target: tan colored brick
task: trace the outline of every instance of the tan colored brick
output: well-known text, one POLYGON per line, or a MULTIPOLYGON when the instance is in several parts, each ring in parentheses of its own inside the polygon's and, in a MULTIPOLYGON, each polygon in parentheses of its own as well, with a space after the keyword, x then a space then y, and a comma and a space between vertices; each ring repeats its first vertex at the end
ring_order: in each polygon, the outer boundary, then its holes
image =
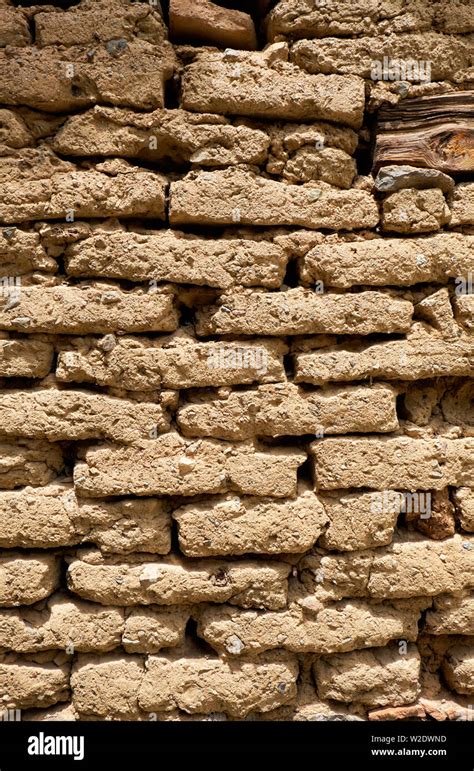
POLYGON ((317 489, 331 489, 357 487, 366 487, 382 490, 389 488, 408 490, 440 490, 448 486, 460 486, 468 484, 474 471, 474 438, 461 439, 394 437, 364 437, 324 438, 315 442, 311 446, 317 489))
POLYGON ((77 285, 73 286, 60 285, 51 287, 24 287, 18 295, 16 304, 8 309, 8 298, 0 298, 0 329, 12 330, 22 332, 41 332, 63 334, 109 333, 119 330, 127 332, 150 331, 171 331, 176 328, 178 319, 173 303, 173 296, 166 292, 144 292, 140 290, 125 292, 117 286, 107 285, 77 285))
POLYGON ((152 561, 144 556, 132 555, 126 561, 118 557, 104 557, 98 551, 90 550, 71 560, 68 570, 68 586, 72 593, 86 599, 106 605, 180 605, 198 602, 227 602, 244 607, 278 609, 286 606, 287 594, 287 578, 290 568, 286 563, 273 561, 268 563, 246 560, 228 562, 221 560, 190 560, 174 558, 152 561))
POLYGON ((225 289, 235 285, 277 288, 282 284, 286 268, 287 256, 281 247, 264 240, 259 241, 248 238, 206 239, 171 230, 162 230, 154 233, 140 234, 122 231, 100 233, 67 248, 65 256, 68 275, 79 276, 99 276, 136 281, 166 281, 219 287, 225 289))
POLYGON ((15 607, 19 605, 30 605, 47 597, 56 589, 59 583, 59 559, 54 555, 50 554, 30 553, 26 555, 20 552, 12 552, 0 554, 0 607, 15 607))
POLYGON ((216 712, 225 712, 233 718, 243 718, 251 712, 267 712, 294 699, 296 695, 296 680, 298 676, 298 666, 294 657, 278 651, 255 659, 241 660, 231 664, 221 660, 201 657, 170 660, 163 657, 149 656, 147 663, 146 673, 140 685, 138 698, 141 708, 147 711, 165 711, 178 708, 190 714, 216 712))
POLYGON ((460 593, 474 586, 474 543, 472 539, 458 534, 440 541, 405 532, 402 536, 395 538, 391 545, 376 549, 343 554, 316 554, 305 557, 300 565, 304 584, 308 590, 313 592, 316 599, 322 602, 341 600, 345 597, 369 597, 379 600, 398 598, 424 597, 428 590, 432 596, 444 593, 460 593))
POLYGON ((399 492, 386 490, 382 494, 383 498, 377 498, 377 494, 371 493, 350 493, 319 496, 321 502, 329 519, 329 526, 322 535, 319 545, 327 549, 339 551, 355 551, 383 546, 391 543, 398 516, 402 511, 404 499, 399 492), (393 505, 386 507, 380 503, 387 500, 393 505))
POLYGON ((168 182, 163 175, 138 168, 122 166, 116 168, 116 173, 106 173, 106 166, 102 164, 103 172, 99 167, 88 171, 81 170, 55 174, 48 179, 34 179, 6 182, 2 187, 0 198, 0 223, 17 223, 31 220, 64 218, 72 216, 76 219, 82 217, 131 217, 152 218, 160 220, 165 219, 165 195, 168 182))
POLYGON ((405 339, 373 343, 369 345, 357 342, 346 345, 331 346, 325 349, 295 353, 295 382, 310 383, 314 385, 322 385, 329 381, 344 382, 369 378, 389 380, 396 380, 400 379, 409 381, 446 376, 466 376, 474 374, 474 343, 468 336, 461 336, 455 340, 446 341, 439 332, 416 322, 405 339))
POLYGON ((50 371, 53 360, 54 351, 52 344, 33 339, 0 339, 0 377, 18 377, 41 378, 45 377, 50 371))
POLYGON ((4 548, 19 547, 25 548, 32 547, 40 548, 64 546, 93 541, 105 552, 126 553, 133 551, 167 554, 171 547, 170 520, 170 507, 166 502, 158 499, 126 499, 110 502, 81 501, 77 499, 73 487, 66 484, 51 484, 41 488, 27 487, 12 491, 0 491, 0 521, 1 529, 0 546, 4 548))
POLYGON ((459 183, 455 188, 453 193, 449 200, 451 211, 450 227, 464 225, 474 225, 474 183, 459 183))
POLYGON ((52 144, 54 149, 61 154, 71 156, 107 156, 143 159, 154 162, 171 160, 182 165, 190 163, 205 167, 222 166, 242 163, 259 165, 265 161, 270 140, 266 132, 245 126, 233 126, 227 118, 208 114, 200 115, 182 110, 161 109, 148 113, 138 113, 122 109, 97 106, 85 113, 71 116, 55 135, 52 144))
POLYGON ((139 686, 144 676, 145 670, 143 658, 138 656, 110 654, 101 656, 90 654, 83 654, 78 656, 73 666, 70 680, 72 695, 72 704, 81 717, 88 716, 105 719, 134 719, 140 715, 137 700, 139 686))
MULTIPOLYGON (((421 69, 421 73, 412 73, 423 75, 432 81, 441 80, 453 80, 457 82, 469 79, 468 71, 474 61, 470 47, 467 40, 444 35, 433 31, 427 31, 420 34, 389 34, 382 37, 370 36, 353 39, 343 39, 331 37, 320 40, 303 40, 295 44, 291 51, 291 61, 311 74, 319 73, 348 74, 370 79, 373 74, 373 61, 382 63, 384 58, 403 61, 412 60, 415 50, 417 62, 430 62, 429 71, 421 69)), ((415 78, 403 78, 403 80, 415 80, 415 78)))
POLYGON ((182 107, 193 111, 289 120, 306 120, 323 119, 357 128, 362 124, 364 104, 364 88, 362 79, 351 76, 315 76, 307 75, 294 65, 288 63, 288 50, 283 43, 261 52, 253 53, 234 51, 219 53, 201 53, 192 64, 185 68, 182 85, 182 107))
POLYGON ((264 178, 251 171, 230 168, 225 170, 192 172, 181 180, 170 183, 170 225, 196 224, 218 226, 239 223, 243 225, 266 226, 296 225, 313 229, 350 230, 375 227, 379 218, 377 204, 371 194, 364 190, 341 190, 333 188, 318 189, 313 186, 292 185, 264 178))
POLYGON ((466 640, 454 645, 449 650, 447 656, 442 665, 442 672, 450 688, 459 694, 472 695, 474 692, 474 646, 466 640))
POLYGON ((185 628, 190 616, 189 608, 185 606, 156 607, 136 608, 127 612, 122 640, 122 644, 127 653, 155 653, 164 648, 175 647, 184 641, 185 628))
POLYGON ((371 604, 358 600, 342 602, 314 611, 305 606, 305 597, 298 602, 291 604, 288 610, 260 613, 232 608, 225 605, 217 607, 206 606, 199 615, 198 633, 221 655, 252 655, 276 648, 281 648, 298 653, 316 653, 320 655, 384 645, 395 639, 417 640, 420 608, 415 605, 397 608, 388 604, 371 604))
POLYGON ((69 694, 69 666, 65 664, 59 665, 55 663, 38 663, 14 657, 14 659, 0 662, 0 692, 4 694, 3 703, 4 708, 25 709, 36 707, 48 707, 60 701, 67 701, 69 694))
POLYGON ((132 40, 136 37, 147 40, 151 43, 161 43, 165 36, 165 27, 157 9, 147 4, 132 4, 119 0, 82 0, 78 6, 72 6, 68 9, 36 13, 34 19, 37 45, 41 47, 53 45, 69 46, 95 44, 99 41, 104 42, 121 39, 132 40))
POLYGON ((175 59, 171 46, 165 42, 153 44, 145 40, 132 40, 123 47, 117 45, 117 41, 109 41, 109 51, 105 45, 94 46, 93 60, 88 62, 82 46, 49 46, 42 48, 11 48, 8 53, 0 51, 0 66, 2 74, 0 81, 0 101, 6 105, 25 105, 31 108, 48 112, 64 112, 99 104, 105 104, 143 109, 163 108, 165 83, 173 74, 175 59))
POLYGON ((143 440, 148 440, 153 430, 160 433, 169 430, 169 420, 160 405, 149 402, 143 403, 75 390, 59 390, 49 388, 26 391, 4 391, 0 393, 0 433, 6 436, 20 436, 51 441, 97 439, 108 439, 126 444, 133 444, 143 440), (73 420, 69 419, 73 413, 73 420))
POLYGON ((101 385, 118 386, 131 390, 148 391, 161 387, 181 389, 195 387, 213 387, 286 380, 282 357, 289 350, 284 342, 276 339, 255 338, 251 340, 208 342, 200 342, 178 335, 175 337, 151 340, 145 338, 119 337, 111 351, 105 350, 93 340, 80 341, 74 350, 67 350, 59 354, 56 375, 59 381, 96 382, 101 385))
POLYGON ((370 707, 397 706, 414 702, 420 691, 419 679, 420 673, 420 656, 415 645, 409 645, 406 653, 402 655, 396 645, 361 652, 337 654, 319 659, 314 666, 314 674, 320 698, 346 702, 356 702, 370 707))
POLYGON ((461 487, 453 491, 453 501, 455 505, 462 529, 469 532, 474 532, 474 489, 469 487, 461 487))
POLYGON ((451 213, 441 190, 435 188, 426 190, 406 189, 395 192, 386 197, 383 202, 382 219, 382 230, 405 234, 434 232, 439 230, 451 220, 451 213))
POLYGON ((474 595, 462 597, 454 597, 447 595, 442 595, 434 598, 433 603, 433 609, 428 611, 426 616, 425 627, 428 634, 433 635, 450 635, 455 634, 470 635, 474 635, 474 595))
POLYGON ((302 281, 309 284, 321 279, 325 286, 348 288, 355 285, 396 286, 408 286, 425 282, 447 283, 448 279, 465 275, 474 269, 474 236, 445 233, 426 237, 415 237, 410 239, 390 238, 334 243, 329 241, 313 248, 303 259, 301 273, 302 281))
POLYGON ((19 47, 31 45, 31 36, 29 30, 27 21, 20 8, 8 7, 0 7, 0 48, 7 46, 14 46, 19 47))
MULTIPOLYGON (((57 264, 55 260, 48 256, 40 243, 39 234, 27 232, 14 228, 0 228, 0 267, 1 275, 9 277, 18 276, 35 271, 40 271, 53 274, 57 269, 57 264)), ((8 285, 4 288, 8 289, 8 285)))
POLYGON ((294 500, 277 500, 269 498, 235 497, 212 497, 196 503, 190 503, 173 511, 173 518, 178 522, 180 548, 187 557, 200 557, 214 555, 233 555, 249 553, 263 553, 271 554, 303 552, 311 548, 323 531, 327 520, 323 507, 314 493, 306 489, 294 500))
POLYGON ((300 287, 280 292, 267 292, 249 291, 241 293, 223 294, 220 299, 220 306, 211 306, 197 311, 197 333, 201 335, 216 334, 246 334, 289 335, 322 333, 337 334, 370 334, 376 332, 406 332, 410 328, 413 306, 409 301, 376 292, 361 292, 357 294, 320 294, 300 287))
POLYGON ((83 461, 76 463, 74 474, 75 486, 79 493, 88 496, 104 497, 118 495, 194 495, 204 493, 219 493, 229 490, 251 495, 266 495, 278 497, 294 496, 296 492, 296 472, 307 456, 302 450, 291 448, 275 448, 265 452, 251 443, 233 446, 227 443, 210 440, 186 441, 176 433, 172 432, 140 444, 141 448, 100 445, 87 450, 83 461))
POLYGON ((375 432, 394 431, 398 426, 396 407, 396 392, 388 386, 332 388, 321 391, 308 391, 289 383, 263 386, 251 391, 232 391, 228 394, 199 394, 177 411, 177 424, 185 436, 204 436, 229 440, 242 440, 258 436, 304 435, 321 432, 325 435, 352 432, 375 432))
POLYGON ((35 485, 42 486, 48 484, 63 469, 63 459, 60 447, 46 441, 21 439, 9 440, 4 439, 0 444, 0 455, 1 459, 0 474, 0 489, 11 489, 25 485, 35 485))

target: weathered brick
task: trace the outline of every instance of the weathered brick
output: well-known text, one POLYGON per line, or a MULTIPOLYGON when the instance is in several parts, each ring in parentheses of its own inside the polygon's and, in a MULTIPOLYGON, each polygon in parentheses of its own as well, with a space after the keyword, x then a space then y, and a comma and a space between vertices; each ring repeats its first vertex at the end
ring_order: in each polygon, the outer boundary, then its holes
MULTIPOLYGON (((291 52, 291 61, 309 73, 332 73, 357 75, 364 78, 370 78, 373 73, 373 62, 383 62, 384 57, 391 60, 413 60, 413 52, 416 51, 417 62, 430 62, 430 69, 428 73, 421 71, 421 75, 427 74, 431 80, 453 80, 457 82, 468 79, 468 71, 473 62, 472 51, 466 39, 443 35, 433 31, 427 31, 420 34, 389 34, 382 37, 370 36, 347 40, 334 37, 329 37, 322 40, 302 40, 293 46, 291 52)), ((416 80, 410 77, 402 80, 416 80)))
POLYGON ((391 542, 398 517, 402 511, 404 502, 403 495, 394 491, 386 490, 379 495, 375 493, 350 493, 319 496, 321 502, 329 519, 329 525, 319 541, 319 545, 327 549, 341 551, 354 551, 383 546, 391 542), (390 506, 382 505, 384 501, 390 501, 390 506))
POLYGON ((35 13, 34 20, 37 45, 42 47, 52 45, 71 46, 83 44, 95 44, 99 41, 104 42, 121 39, 131 40, 135 37, 147 40, 152 43, 161 43, 166 36, 163 22, 156 8, 149 4, 129 3, 123 0, 82 0, 78 6, 73 6, 65 10, 61 9, 57 11, 50 9, 46 12, 35 13))
POLYGON ((294 500, 277 500, 269 498, 239 497, 213 497, 175 509, 172 517, 178 522, 180 547, 184 554, 191 557, 253 553, 277 554, 282 553, 303 552, 311 548, 323 531, 328 520, 323 507, 314 493, 306 489, 294 500))
POLYGON ((1 467, 0 472, 0 489, 11 489, 25 485, 36 485, 40 486, 48 484, 63 469, 63 457, 60 447, 46 441, 21 439, 9 440, 4 439, 0 444, 1 467))
POLYGON ((290 568, 286 563, 273 561, 267 563, 248 560, 226 562, 221 560, 190 560, 174 558, 151 561, 144 556, 133 555, 127 561, 114 557, 104 557, 98 551, 80 552, 80 557, 71 560, 68 570, 68 587, 75 594, 86 599, 106 605, 163 605, 186 604, 198 602, 227 602, 244 607, 278 609, 286 606, 287 594, 287 578, 290 568))
POLYGON ((342 434, 348 432, 375 432, 394 431, 398 426, 396 411, 396 391, 386 386, 365 387, 331 388, 321 391, 308 391, 289 383, 261 386, 256 390, 242 391, 232 391, 227 394, 198 394, 177 411, 177 424, 185 436, 203 436, 231 440, 242 440, 258 436, 302 435, 320 432, 326 434, 342 434))
POLYGON ((266 132, 245 126, 233 126, 227 118, 208 114, 200 115, 182 110, 161 109, 148 113, 138 113, 127 110, 97 106, 88 112, 70 117, 54 137, 52 145, 57 152, 70 156, 92 156, 96 155, 143 159, 151 161, 172 161, 179 164, 195 163, 199 166, 209 167, 243 163, 259 165, 265 161, 270 140, 266 132))
POLYGON ((54 350, 52 344, 33 339, 0 339, 0 377, 18 377, 41 378, 45 377, 50 371, 53 360, 54 350))
POLYGON ((175 40, 186 40, 194 44, 196 40, 220 47, 234 46, 240 49, 253 50, 258 47, 256 33, 253 20, 249 14, 233 8, 225 8, 208 0, 170 0, 169 17, 170 33, 175 40))
POLYGON ((317 293, 307 289, 296 288, 278 292, 266 292, 250 291, 221 295, 219 306, 211 306, 197 311, 197 333, 201 335, 218 334, 244 334, 289 335, 322 333, 337 334, 358 334, 365 335, 377 332, 405 332, 409 330, 413 311, 413 303, 389 295, 370 291, 353 294, 344 294, 317 293))
POLYGON ((182 336, 151 340, 144 338, 121 337, 115 340, 112 350, 103 350, 101 343, 91 340, 79 341, 75 350, 67 350, 59 354, 56 376, 59 380, 70 382, 95 382, 104 386, 119 386, 128 390, 150 391, 162 386, 166 388, 216 387, 257 382, 272 382, 285 380, 286 376, 283 364, 283 355, 289 350, 282 340, 255 338, 251 340, 210 342, 199 342, 182 336))
POLYGON ((224 712, 235 718, 243 718, 251 712, 267 712, 294 699, 296 695, 296 682, 299 670, 296 659, 282 651, 252 659, 229 663, 220 659, 210 659, 203 657, 171 659, 151 656, 147 660, 146 673, 139 688, 138 699, 142 709, 148 711, 166 711, 178 708, 190 714, 216 712, 224 712))
POLYGON ((379 218, 377 204, 369 192, 357 189, 343 190, 332 188, 321 189, 310 186, 292 185, 258 176, 255 172, 242 169, 226 169, 215 171, 192 172, 181 180, 171 183, 169 218, 172 225, 194 224, 218 226, 239 223, 243 225, 264 226, 296 225, 314 229, 350 230, 375 227, 379 218))
POLYGON ((455 187, 452 195, 449 200, 451 212, 450 226, 470 225, 474 225, 474 183, 461 183, 455 187))
POLYGON ((401 655, 397 645, 393 645, 385 648, 375 648, 371 650, 352 653, 336 654, 318 659, 314 665, 314 674, 319 696, 324 699, 332 699, 336 701, 361 703, 369 707, 398 706, 415 701, 420 691, 419 677, 420 673, 420 656, 415 645, 409 645, 406 653, 401 655))
POLYGON ((233 51, 221 53, 202 53, 184 71, 182 86, 182 107, 193 111, 290 120, 307 120, 322 119, 344 124, 357 128, 361 126, 364 106, 364 87, 363 80, 353 76, 311 76, 288 62, 288 49, 283 43, 262 52, 252 53, 233 51))
POLYGON ((91 654, 82 654, 77 657, 72 669, 70 682, 72 695, 72 703, 80 716, 93 716, 100 719, 134 719, 139 716, 139 711, 137 699, 139 687, 145 672, 144 660, 140 656, 111 654, 99 656, 91 654))
POLYGON ((46 663, 38 663, 17 657, 13 657, 12 659, 0 662, 0 691, 4 695, 3 704, 4 708, 25 709, 36 707, 47 707, 61 701, 67 701, 69 694, 69 668, 68 664, 46 663))
POLYGON ((153 44, 145 40, 133 40, 122 45, 117 41, 110 41, 108 45, 95 45, 92 61, 88 61, 82 46, 49 46, 42 48, 11 48, 4 52, 0 51, 0 66, 2 74, 0 81, 0 101, 7 105, 23 105, 48 112, 63 112, 82 108, 97 104, 105 104, 146 109, 163 107, 165 82, 173 75, 175 60, 171 47, 167 43, 153 44))
POLYGON ((314 442, 311 446, 317 489, 367 487, 382 490, 389 488, 408 490, 440 490, 448 486, 460 486, 470 484, 474 470, 474 438, 450 439, 442 437, 430 438, 420 438, 383 436, 379 437, 329 437, 314 442))
POLYGON ((127 494, 146 495, 194 495, 204 493, 220 493, 228 490, 251 495, 266 495, 278 497, 290 497, 296 494, 296 471, 306 458, 306 453, 296 448, 277 448, 265 451, 253 444, 233 445, 212 440, 186 441, 176 433, 171 432, 152 440, 142 442, 140 447, 106 445, 93 447, 87 450, 83 460, 75 464, 74 475, 75 486, 79 493, 88 496, 102 497, 127 494))
POLYGON ((23 436, 38 439, 46 439, 50 441, 96 439, 108 439, 121 443, 130 444, 149 439, 151 432, 163 432, 169 430, 169 420, 160 405, 149 402, 138 402, 75 390, 59 390, 48 388, 25 391, 4 391, 0 393, 0 433, 6 436, 23 436))
POLYGON ((155 653, 164 648, 175 647, 184 641, 185 628, 190 616, 189 608, 185 606, 155 607, 137 608, 126 611, 126 615, 122 640, 122 644, 127 653, 155 653))
POLYGON ((465 275, 474 269, 474 236, 444 233, 438 235, 408 239, 390 238, 335 243, 328 241, 313 248, 302 260, 301 277, 304 283, 310 284, 317 280, 322 280, 325 286, 348 288, 355 285, 400 286, 408 286, 425 282, 446 283, 449 279, 465 275))
POLYGON ((460 593, 474 586, 474 544, 471 538, 457 534, 442 541, 435 541, 417 534, 405 534, 393 541, 391 545, 372 550, 367 550, 343 554, 316 554, 305 557, 300 564, 304 583, 308 590, 314 593, 315 598, 323 602, 340 600, 346 597, 369 597, 380 600, 426 596, 427 589, 431 595, 446 593, 460 593))
POLYGON ((441 190, 435 188, 426 190, 406 189, 397 191, 387 196, 383 202, 382 213, 382 230, 405 234, 434 232, 439 230, 451 220, 451 213, 441 190))
POLYGON ((30 552, 26 555, 20 552, 12 552, 0 554, 0 607, 15 607, 21 605, 30 605, 47 597, 56 589, 59 583, 59 560, 55 555, 30 552))
POLYGON ((73 486, 65 484, 51 484, 41 488, 26 487, 16 491, 0 491, 0 519, 1 527, 0 546, 5 548, 18 547, 54 547, 71 545, 83 542, 94 542, 105 552, 127 553, 134 550, 145 552, 167 554, 171 547, 170 527, 171 523, 169 504, 158 499, 126 499, 109 502, 77 500, 73 486))
POLYGON ((44 607, 22 608, 15 610, 1 610, 0 615, 0 648, 24 653, 60 649, 72 651, 108 651, 120 645, 124 625, 123 610, 115 607, 110 608, 69 598, 67 595, 55 594, 48 599, 44 607))
POLYGON ((173 303, 173 296, 166 292, 144 292, 140 290, 126 292, 117 286, 96 284, 95 286, 86 285, 41 287, 35 286, 22 288, 13 307, 8 308, 8 298, 0 298, 0 329, 31 333, 36 332, 67 334, 107 333, 119 330, 126 332, 153 331, 173 331, 177 326, 178 318, 173 303))
POLYGON ((212 286, 226 289, 234 285, 278 288, 283 282, 288 257, 282 248, 269 241, 246 238, 206 239, 176 231, 163 230, 153 233, 139 234, 121 231, 99 233, 68 247, 65 252, 66 268, 69 275, 78 276, 100 276, 137 281, 165 281, 212 286))
POLYGON ((295 354, 295 382, 310 383, 317 386, 332 381, 347 381, 371 378, 389 380, 396 380, 400 379, 409 381, 446 376, 466 376, 474 374, 474 343, 468 336, 461 336, 457 339, 446 341, 441 334, 432 328, 416 323, 405 339, 374 343, 369 345, 358 342, 333 346, 321 350, 305 351, 295 354))
POLYGON ((224 605, 219 607, 207 606, 199 614, 198 634, 221 654, 251 655, 275 648, 282 648, 299 653, 317 653, 321 655, 383 645, 396 639, 416 640, 421 609, 416 603, 397 608, 387 603, 371 604, 361 601, 350 601, 342 602, 314 611, 305 607, 305 597, 291 605, 288 610, 260 613, 242 610, 224 605))
MULTIPOLYGON (((79 170, 65 173, 59 172, 48 178, 10 181, 3 184, 0 199, 0 221, 4 223, 16 223, 31 220, 65 218, 71 215, 75 218, 86 217, 122 216, 165 219, 165 193, 168 180, 159 173, 124 165, 107 168, 106 163, 88 171, 79 170)), ((126 161, 119 161, 121 165, 126 161)))
POLYGON ((456 644, 449 649, 446 659, 442 662, 442 672, 450 688, 460 694, 472 695, 474 692, 474 646, 467 640, 456 644))
POLYGON ((474 532, 474 489, 469 487, 461 487, 453 491, 453 501, 455 505, 462 529, 469 532, 474 532))
POLYGON ((433 609, 426 614, 425 627, 429 635, 450 635, 455 634, 470 635, 474 635, 474 595, 462 597, 454 597, 447 595, 442 595, 434 598, 433 603, 433 609))
POLYGON ((401 5, 397 0, 381 3, 377 0, 356 0, 350 3, 341 3, 336 0, 326 0, 323 5, 315 0, 281 0, 270 13, 267 22, 268 39, 285 36, 290 39, 313 38, 323 38, 331 35, 353 37, 357 35, 386 35, 390 33, 404 33, 429 30, 433 28, 450 33, 466 33, 474 30, 469 0, 405 0, 401 5))
MULTIPOLYGON (((0 275, 7 277, 20 276, 35 271, 40 271, 53 274, 57 269, 57 264, 55 260, 48 256, 40 243, 39 235, 36 233, 26 232, 16 228, 0 228, 0 275)), ((15 283, 12 288, 17 288, 15 283)), ((4 288, 9 290, 8 285, 4 288)))
POLYGON ((0 7, 0 48, 7 46, 14 46, 18 47, 27 46, 31 43, 31 38, 27 21, 20 8, 8 7, 0 7))

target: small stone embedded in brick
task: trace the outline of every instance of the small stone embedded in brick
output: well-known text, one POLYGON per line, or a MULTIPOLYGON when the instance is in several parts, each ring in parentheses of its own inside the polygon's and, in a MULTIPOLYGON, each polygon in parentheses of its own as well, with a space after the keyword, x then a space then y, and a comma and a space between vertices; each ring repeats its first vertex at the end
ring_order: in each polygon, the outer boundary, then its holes
POLYGON ((253 172, 240 169, 227 169, 216 171, 192 172, 181 180, 171 183, 169 218, 172 226, 189 225, 231 225, 237 221, 244 225, 271 227, 285 225, 336 230, 340 229, 351 230, 375 227, 379 219, 376 201, 368 191, 355 189, 343 190, 331 187, 320 189, 311 185, 305 186, 288 184, 258 176, 253 172), (235 213, 238 209, 239 215, 236 221, 235 213))
POLYGON ((25 333, 40 332, 62 334, 106 333, 121 330, 128 332, 157 331, 172 331, 178 326, 178 317, 171 294, 164 292, 145 293, 140 290, 126 292, 117 286, 60 285, 49 287, 24 287, 18 295, 18 304, 9 309, 7 299, 0 297, 0 329, 16 331, 25 333))
POLYGON ((132 555, 126 560, 116 556, 105 557, 96 551, 91 550, 71 559, 68 570, 68 586, 71 592, 85 599, 105 605, 185 605, 198 602, 226 602, 243 607, 279 609, 285 606, 287 601, 287 577, 291 567, 285 563, 275 561, 267 562, 244 560, 226 562, 222 560, 189 560, 173 557, 163 560, 151 560, 145 555, 132 555))
POLYGON ((206 307, 196 312, 196 330, 199 335, 219 334, 272 335, 290 335, 323 333, 336 334, 357 334, 366 335, 376 332, 405 332, 410 329, 413 307, 411 302, 378 292, 365 291, 355 294, 316 293, 300 287, 280 292, 267 292, 249 291, 238 294, 223 294, 220 299, 221 305, 206 307))

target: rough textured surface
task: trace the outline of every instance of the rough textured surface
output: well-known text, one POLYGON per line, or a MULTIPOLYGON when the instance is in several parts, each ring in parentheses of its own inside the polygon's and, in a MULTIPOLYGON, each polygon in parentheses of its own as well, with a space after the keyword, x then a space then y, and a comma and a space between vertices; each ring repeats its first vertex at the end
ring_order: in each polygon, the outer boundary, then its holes
POLYGON ((52 4, 0 0, 0 702, 27 721, 288 721, 454 721, 471 719, 474 677, 474 209, 472 0, 169 0, 54 0, 52 4))

